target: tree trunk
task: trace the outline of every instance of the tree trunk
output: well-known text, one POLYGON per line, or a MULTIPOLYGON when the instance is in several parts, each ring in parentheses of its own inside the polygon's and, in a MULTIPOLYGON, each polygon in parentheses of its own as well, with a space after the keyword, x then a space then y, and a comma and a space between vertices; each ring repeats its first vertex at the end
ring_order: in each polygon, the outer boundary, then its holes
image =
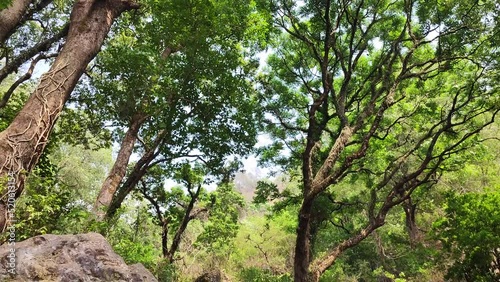
POLYGON ((174 256, 177 251, 181 241, 182 235, 186 229, 189 223, 193 218, 191 216, 191 211, 192 211, 197 200, 201 189, 201 185, 200 184, 194 194, 191 194, 191 198, 189 203, 185 210, 184 216, 183 219, 174 236, 170 249, 167 254, 166 258, 170 264, 174 262, 174 256))
POLYGON ((346 240, 342 241, 333 248, 325 255, 311 262, 311 258, 310 237, 311 233, 310 229, 312 217, 311 219, 312 204, 314 200, 309 198, 306 196, 299 213, 299 219, 297 231, 297 236, 294 261, 294 282, 318 282, 321 276, 338 258, 344 251, 357 245, 375 230, 384 224, 385 217, 387 211, 384 208, 377 217, 363 229, 346 240))
POLYGON ((128 129, 122 141, 121 146, 113 166, 107 177, 103 183, 99 194, 94 205, 94 211, 100 220, 104 219, 105 215, 105 209, 107 209, 111 203, 113 197, 125 175, 129 160, 138 137, 138 133, 142 124, 143 124, 147 117, 145 114, 138 113, 133 116, 128 129))
POLYGON ((421 235, 415 220, 416 210, 417 204, 413 204, 411 197, 403 202, 402 201, 402 206, 405 213, 405 218, 406 228, 409 236, 410 244, 411 248, 414 249, 417 243, 420 241, 421 235))
MULTIPOLYGON (((36 164, 45 147, 53 127, 63 107, 87 65, 98 53, 106 37, 115 18, 119 16, 124 10, 138 8, 137 3, 117 0, 78 0, 74 5, 70 18, 70 25, 66 43, 48 72, 42 76, 39 86, 30 97, 22 109, 7 129, 0 133, 0 177, 4 177, 9 173, 15 174, 16 188, 16 198, 20 194, 24 186, 25 173, 29 173, 36 164)), ((0 231, 4 228, 6 221, 5 214, 0 214, 0 231)), ((6 197, 2 197, 0 208, 6 205, 6 197)), ((5 195, 5 189, 2 189, 1 195, 5 195)))
POLYGON ((110 218, 114 216, 116 212, 121 206, 121 204, 125 199, 130 192, 134 189, 141 179, 146 173, 149 168, 152 161, 156 158, 159 153, 157 149, 163 141, 166 131, 161 131, 156 138, 152 145, 143 155, 137 162, 132 170, 123 184, 115 193, 107 211, 105 217, 110 218))
POLYGON ((295 247, 294 266, 294 280, 297 282, 305 282, 310 281, 309 275, 310 253, 311 246, 310 245, 310 236, 311 214, 313 200, 308 199, 306 198, 303 202, 299 214, 296 243, 295 247))
POLYGON ((31 0, 13 0, 10 6, 6 9, 0 10, 0 47, 4 43, 16 28, 23 17, 31 2, 31 0))
POLYGON ((164 218, 161 222, 162 234, 161 233, 162 245, 162 254, 165 259, 167 257, 169 252, 168 249, 168 221, 165 219, 164 218))
POLYGON ((127 177, 126 181, 117 190, 114 195, 112 199, 111 203, 106 211, 105 219, 106 218, 108 219, 113 217, 121 206, 122 203, 128 195, 136 186, 144 175, 146 174, 148 167, 149 161, 145 166, 141 166, 136 164, 131 172, 127 177))

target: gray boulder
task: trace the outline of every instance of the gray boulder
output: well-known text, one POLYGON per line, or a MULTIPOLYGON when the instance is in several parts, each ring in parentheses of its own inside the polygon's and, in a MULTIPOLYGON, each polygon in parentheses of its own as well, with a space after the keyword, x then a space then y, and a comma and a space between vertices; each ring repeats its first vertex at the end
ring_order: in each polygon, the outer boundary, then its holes
POLYGON ((97 233, 87 233, 89 234, 65 235, 45 235, 37 236, 15 244, 15 255, 16 275, 12 277, 9 262, 12 262, 12 247, 6 243, 0 247, 0 281, 31 281, 84 282, 91 281, 142 282, 157 281, 155 277, 141 264, 127 265, 121 257, 114 252, 109 244, 103 236, 97 233))

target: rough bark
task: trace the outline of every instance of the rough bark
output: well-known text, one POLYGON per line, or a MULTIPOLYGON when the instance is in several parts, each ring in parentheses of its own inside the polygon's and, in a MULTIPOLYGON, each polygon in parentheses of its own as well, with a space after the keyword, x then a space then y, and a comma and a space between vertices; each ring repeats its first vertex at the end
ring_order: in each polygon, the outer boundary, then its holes
MULTIPOLYGON (((122 12, 129 9, 138 8, 137 3, 116 0, 94 1, 79 0, 74 5, 70 18, 70 25, 66 43, 48 72, 42 76, 39 86, 30 97, 22 109, 7 129, 0 133, 0 177, 4 177, 8 173, 15 174, 16 198, 20 194, 24 186, 24 178, 26 173, 30 172, 37 162, 44 149, 54 125, 72 91, 87 65, 98 53, 106 37, 115 18, 119 16, 122 12)), ((0 230, 4 230, 6 223, 6 214, 0 214, 0 230)), ((4 196, 0 202, 0 211, 6 204, 4 196)), ((5 189, 2 189, 1 195, 5 195, 5 189)))
POLYGON ((111 170, 103 183, 99 194, 94 205, 94 211, 101 220, 105 217, 105 210, 111 203, 113 196, 118 188, 124 177, 126 172, 130 157, 133 151, 134 145, 138 138, 138 133, 142 125, 148 116, 141 113, 136 113, 132 118, 128 129, 122 141, 117 157, 111 170))
POLYGON ((294 268, 294 280, 304 282, 308 281, 309 272, 310 254, 310 237, 311 219, 311 215, 313 200, 305 199, 299 212, 299 220, 297 230, 297 235, 295 247, 294 268))
POLYGON ((4 43, 16 28, 23 17, 31 2, 31 0, 13 0, 9 7, 0 11, 0 47, 4 43))

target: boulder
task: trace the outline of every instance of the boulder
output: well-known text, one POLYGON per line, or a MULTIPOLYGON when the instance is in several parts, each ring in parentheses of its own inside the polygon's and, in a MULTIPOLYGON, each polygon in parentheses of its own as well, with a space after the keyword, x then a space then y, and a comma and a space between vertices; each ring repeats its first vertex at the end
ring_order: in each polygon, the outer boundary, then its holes
POLYGON ((220 282, 224 281, 222 279, 221 273, 217 271, 211 271, 213 272, 208 272, 203 274, 196 279, 195 282, 220 282))
POLYGON ((89 234, 66 235, 43 235, 34 237, 21 242, 16 242, 15 246, 11 246, 6 243, 0 247, 0 281, 53 281, 62 282, 113 281, 120 282, 125 281, 129 282, 154 281, 158 280, 141 264, 127 265, 121 257, 114 252, 109 244, 103 236, 97 233, 87 233, 89 234), (9 263, 13 261, 11 250, 15 247, 15 264, 16 275, 12 276, 9 272, 10 268, 9 263))

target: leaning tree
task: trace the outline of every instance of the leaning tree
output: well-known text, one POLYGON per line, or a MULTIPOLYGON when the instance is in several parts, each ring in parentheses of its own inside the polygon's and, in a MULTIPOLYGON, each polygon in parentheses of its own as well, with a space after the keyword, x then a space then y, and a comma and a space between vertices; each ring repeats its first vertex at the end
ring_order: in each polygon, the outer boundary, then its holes
MULTIPOLYGON (((258 11, 247 1, 186 1, 165 0, 161 1, 143 1, 146 11, 144 17, 123 17, 111 32, 117 34, 98 56, 89 73, 90 80, 75 91, 74 101, 89 116, 105 124, 112 125, 114 134, 120 146, 115 162, 97 197, 94 209, 100 218, 113 215, 148 170, 160 165, 164 171, 174 171, 179 159, 202 160, 214 176, 223 168, 229 156, 249 154, 255 142, 257 117, 255 93, 249 78, 257 67, 256 60, 249 57, 257 49, 250 45, 255 35, 249 34, 250 18, 258 16, 258 11), (135 162, 130 161, 133 154, 139 156, 135 162)), ((258 24, 251 27, 256 30, 258 24)), ((162 177, 169 177, 168 172, 162 177)))
MULTIPOLYGON (((74 4, 69 21, 69 27, 64 46, 58 54, 49 71, 42 76, 39 84, 7 129, 0 133, 0 175, 2 182, 0 205, 0 230, 4 230, 6 225, 7 201, 8 195, 14 194, 15 198, 19 197, 23 189, 25 176, 33 169, 44 149, 56 121, 71 93, 88 64, 98 53, 107 35, 114 20, 125 11, 139 8, 135 1, 109 0, 104 1, 78 0, 74 4), (13 176, 9 179, 14 182, 15 190, 7 191, 7 175, 13 176)), ((22 0, 13 0, 13 6, 17 5, 22 0)), ((10 33, 18 24, 14 24, 6 34, 10 33)))
POLYGON ((412 193, 421 187, 432 186, 443 172, 461 164, 467 157, 468 150, 480 142, 479 132, 493 122, 500 108, 498 89, 496 84, 498 52, 494 44, 496 14, 494 1, 415 1, 411 0, 295 1, 284 0, 271 2, 276 27, 283 32, 273 43, 274 54, 268 60, 268 69, 261 77, 261 102, 266 109, 267 130, 274 140, 273 144, 263 150, 265 158, 290 169, 301 167, 301 194, 294 262, 294 281, 318 281, 321 275, 332 266, 342 253, 358 244, 385 223, 386 217, 394 207, 409 202, 412 193), (327 249, 315 255, 310 248, 317 231, 313 226, 326 215, 316 212, 319 208, 336 213, 337 208, 357 206, 365 217, 364 222, 348 231, 342 240, 331 243, 327 249), (358 197, 351 199, 337 197, 347 185, 341 185, 348 180, 359 187, 358 197))

